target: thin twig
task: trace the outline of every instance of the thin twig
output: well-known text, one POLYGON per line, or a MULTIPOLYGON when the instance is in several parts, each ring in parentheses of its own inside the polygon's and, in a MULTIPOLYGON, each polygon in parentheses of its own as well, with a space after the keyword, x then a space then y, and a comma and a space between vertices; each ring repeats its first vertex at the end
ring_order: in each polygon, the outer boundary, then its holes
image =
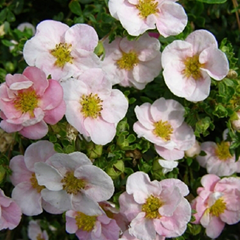
MULTIPOLYGON (((236 11, 235 12, 237 20, 238 27, 240 31, 240 21, 239 14, 240 10, 239 9, 236 11)), ((232 0, 234 8, 238 8, 238 5, 237 0, 232 0)))

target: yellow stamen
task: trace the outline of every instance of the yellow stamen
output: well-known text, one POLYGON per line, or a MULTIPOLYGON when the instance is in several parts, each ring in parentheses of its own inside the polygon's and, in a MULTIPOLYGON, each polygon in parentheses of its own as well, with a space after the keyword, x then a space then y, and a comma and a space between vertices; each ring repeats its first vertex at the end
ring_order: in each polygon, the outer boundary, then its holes
POLYGON ((104 102, 99 98, 97 94, 94 94, 94 96, 91 92, 91 94, 87 96, 85 95, 82 96, 80 102, 80 103, 82 106, 81 112, 83 113, 84 117, 88 117, 95 118, 99 117, 101 114, 102 107, 101 103, 104 102))
POLYGON ((63 43, 58 43, 60 44, 56 44, 55 49, 53 49, 49 52, 56 58, 55 65, 58 67, 63 68, 66 63, 68 62, 72 64, 73 62, 73 57, 71 56, 71 52, 70 50, 72 45, 71 44, 63 43))
POLYGON ((138 57, 136 52, 132 51, 131 51, 127 53, 123 52, 122 55, 122 56, 118 61, 117 59, 117 64, 120 69, 124 69, 129 71, 133 69, 139 62, 138 57))
POLYGON ((16 97, 14 101, 14 106, 15 108, 23 113, 25 113, 29 112, 29 113, 33 118, 34 114, 34 110, 38 105, 38 97, 36 93, 33 89, 28 89, 20 91, 19 91, 17 96, 16 97))
POLYGON ((31 176, 30 181, 32 185, 32 187, 36 189, 38 193, 40 193, 42 189, 46 188, 43 186, 41 186, 39 185, 37 180, 36 177, 35 173, 32 173, 32 178, 31 176))
POLYGON ((160 218, 161 216, 158 211, 159 208, 163 205, 162 201, 158 198, 151 195, 151 196, 147 198, 146 203, 145 202, 142 206, 142 211, 146 213, 146 216, 144 217, 151 219, 160 218))
POLYGON ((169 141, 171 137, 172 131, 173 133, 173 129, 171 125, 171 124, 166 121, 164 123, 161 119, 160 121, 154 123, 154 127, 155 127, 153 131, 153 133, 157 136, 162 138, 166 141, 169 141))
POLYGON ((232 156, 229 151, 229 146, 230 146, 229 142, 225 142, 223 141, 219 144, 218 142, 217 144, 217 148, 215 149, 215 153, 218 158, 223 161, 225 161, 232 157, 232 156))
POLYGON ((184 76, 188 78, 192 77, 195 80, 197 80, 202 77, 200 69, 203 65, 199 63, 199 56, 197 55, 192 56, 194 57, 187 57, 184 62, 185 66, 185 69, 183 71, 184 76))
POLYGON ((67 172, 64 177, 61 181, 63 184, 63 188, 68 194, 72 194, 76 195, 79 192, 85 187, 86 183, 84 180, 76 178, 74 175, 74 172, 67 172))
POLYGON ((224 198, 221 198, 217 199, 215 203, 210 207, 210 214, 211 214, 217 217, 224 212, 226 208, 226 204, 223 199, 224 198))
POLYGON ((97 216, 89 216, 81 212, 77 212, 77 216, 75 218, 76 224, 78 227, 78 229, 80 229, 84 231, 90 232, 94 227, 97 219, 97 216))
POLYGON ((155 0, 139 0, 138 6, 137 4, 136 7, 139 11, 140 12, 140 16, 143 18, 147 18, 149 15, 154 14, 158 12, 157 5, 158 7, 158 2, 155 2, 155 0))

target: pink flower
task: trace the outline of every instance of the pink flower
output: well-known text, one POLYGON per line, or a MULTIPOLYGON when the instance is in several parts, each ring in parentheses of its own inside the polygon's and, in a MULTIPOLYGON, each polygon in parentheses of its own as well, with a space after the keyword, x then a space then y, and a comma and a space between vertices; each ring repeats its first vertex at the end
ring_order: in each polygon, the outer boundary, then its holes
POLYGON ((42 208, 51 213, 58 213, 54 208, 42 199, 41 192, 44 187, 39 185, 36 178, 34 168, 34 164, 37 162, 44 162, 54 154, 55 154, 54 147, 52 143, 46 140, 42 140, 31 144, 26 150, 24 156, 20 155, 14 157, 10 160, 10 164, 9 166, 12 171, 12 175, 10 177, 11 182, 15 187, 12 192, 12 197, 15 201, 20 207, 22 211, 25 215, 31 216, 40 214, 43 210, 42 208))
POLYGON ((227 141, 223 141, 219 143, 209 141, 201 144, 201 151, 203 151, 207 154, 204 156, 200 156, 199 154, 196 158, 199 163, 202 167, 206 168, 208 173, 217 175, 218 176, 229 176, 236 172, 240 172, 240 162, 235 160, 235 154, 231 155, 229 151, 230 144, 231 143, 227 141))
POLYGON ((191 127, 184 123, 184 113, 185 111, 183 106, 175 100, 160 98, 155 101, 152 105, 149 103, 145 103, 140 106, 136 106, 135 111, 138 120, 133 126, 134 131, 138 134, 138 137, 143 137, 154 144, 156 150, 158 154, 167 160, 176 160, 180 159, 184 157, 184 151, 192 147, 195 141, 195 136, 191 127))
POLYGON ((112 179, 101 169, 93 165, 86 155, 80 152, 74 152, 70 154, 63 154, 57 153, 48 159, 46 163, 42 162, 36 163, 34 167, 36 175, 39 185, 45 186, 41 193, 44 200, 61 211, 74 210, 80 211, 86 214, 93 215, 102 213, 102 211, 98 205, 98 202, 107 200, 113 195, 114 187, 112 179))
POLYGON ((138 239, 143 240, 149 240, 156 239, 157 236, 170 238, 171 237, 177 237, 183 234, 191 217, 191 208, 189 202, 184 198, 189 192, 188 187, 181 181, 177 179, 165 179, 161 181, 150 181, 149 177, 146 173, 140 172, 136 172, 128 177, 126 185, 126 192, 120 195, 119 201, 120 205, 120 212, 127 218, 130 223, 129 233, 138 239))
POLYGON ((240 199, 240 179, 238 178, 232 177, 220 179, 217 175, 209 174, 202 177, 201 182, 202 186, 197 189, 198 196, 194 199, 192 203, 192 208, 197 211, 194 215, 195 219, 194 223, 199 224, 199 223, 206 229, 206 233, 208 237, 213 238, 217 238, 221 233, 226 223, 230 225, 234 224, 240 221, 240 207, 239 203, 240 199))
POLYGON ((218 45, 216 39, 209 31, 203 30, 196 30, 189 35, 185 40, 175 40, 165 48, 162 54, 162 65, 164 69, 163 74, 166 84, 173 94, 180 97, 186 98, 187 100, 195 102, 205 100, 208 96, 210 91, 211 77, 217 80, 223 79, 227 74, 229 70, 229 64, 226 55, 218 49, 218 45))
POLYGON ((28 230, 28 236, 30 239, 31 240, 47 240, 49 239, 48 236, 47 232, 44 230, 43 232, 41 229, 38 221, 31 220, 29 223, 28 230))
POLYGON ((49 75, 56 80, 64 80, 72 76, 76 77, 80 74, 82 70, 99 64, 99 59, 93 52, 98 43, 98 37, 96 31, 90 26, 86 24, 76 24, 70 28, 68 25, 54 20, 46 20, 41 22, 37 26, 35 36, 26 42, 23 51, 24 58, 28 65, 38 67, 44 71, 47 76, 49 75))
POLYGON ((0 189, 0 230, 8 228, 11 230, 18 226, 19 223, 21 219, 22 213, 20 208, 15 202, 15 201, 5 195, 2 189, 0 189))
POLYGON ((63 91, 61 85, 56 81, 52 79, 47 79, 43 71, 35 67, 27 67, 22 74, 7 74, 6 78, 6 82, 0 85, 0 117, 3 119, 0 124, 0 127, 7 132, 17 132, 17 131, 25 137, 32 139, 39 139, 45 136, 48 131, 48 127, 46 123, 55 124, 62 118, 65 113, 65 104, 63 100, 63 91))
POLYGON ((118 123, 126 114, 128 107, 128 101, 121 91, 116 89, 112 89, 111 83, 105 78, 104 73, 101 69, 93 69, 86 71, 77 79, 71 79, 62 83, 64 91, 64 97, 67 105, 66 114, 67 121, 81 133, 86 138, 91 139, 95 144, 104 145, 112 141, 116 133, 116 127, 118 123))
POLYGON ((105 214, 104 213, 96 215, 90 216, 78 211, 76 211, 70 210, 66 212, 66 231, 69 233, 75 233, 78 238, 78 239, 91 240, 118 240, 120 228, 118 226, 115 220, 110 218, 105 214))
MULTIPOLYGON (((129 234, 129 233, 128 229, 127 231, 125 231, 121 237, 121 238, 118 239, 120 240, 139 240, 139 239, 129 234)), ((159 235, 158 234, 154 240, 165 240, 165 237, 159 235)))
POLYGON ((110 14, 121 22, 122 26, 127 30, 130 35, 137 36, 143 33, 147 30, 157 28, 160 34, 166 37, 172 35, 176 35, 182 32, 185 27, 187 23, 187 16, 182 6, 174 2, 178 0, 110 0, 108 5, 109 7, 110 14))
POLYGON ((118 83, 124 87, 128 86, 132 86, 138 89, 143 89, 146 85, 148 83, 154 80, 154 78, 158 76, 161 70, 161 63, 160 42, 155 38, 150 37, 147 33, 138 38, 137 40, 130 41, 126 38, 117 38, 112 42, 108 44, 108 39, 103 42, 105 50, 105 56, 102 65, 103 70, 105 71, 107 76, 114 85, 118 83))

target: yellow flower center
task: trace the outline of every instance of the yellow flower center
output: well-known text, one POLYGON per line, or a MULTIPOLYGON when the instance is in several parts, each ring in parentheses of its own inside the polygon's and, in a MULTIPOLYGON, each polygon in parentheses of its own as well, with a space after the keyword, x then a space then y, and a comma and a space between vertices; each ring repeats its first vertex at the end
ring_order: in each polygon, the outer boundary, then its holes
POLYGON ((86 185, 86 182, 84 180, 76 178, 74 175, 74 172, 67 172, 64 177, 61 181, 63 184, 63 188, 68 194, 72 194, 76 195, 77 193, 81 191, 81 189, 84 189, 86 185))
POLYGON ((36 189, 39 194, 43 188, 44 190, 44 186, 41 186, 39 185, 37 180, 36 177, 35 173, 32 173, 32 178, 31 176, 30 181, 32 185, 32 187, 36 189))
POLYGON ((160 218, 161 216, 158 211, 158 210, 163 204, 160 199, 151 195, 151 196, 147 198, 146 203, 145 202, 142 206, 142 211, 146 213, 146 216, 144 217, 151 219, 160 218))
POLYGON ((27 89, 19 92, 14 101, 14 106, 15 108, 23 113, 25 113, 29 112, 30 116, 34 117, 34 112, 33 114, 34 109, 38 106, 38 97, 36 93, 33 89, 27 89))
POLYGON ((199 56, 197 55, 192 56, 194 57, 187 57, 184 62, 185 65, 185 69, 183 70, 183 74, 188 78, 192 77, 194 80, 198 80, 201 76, 201 73, 200 68, 204 65, 199 63, 199 56))
POLYGON ((80 103, 82 106, 81 112, 83 113, 84 117, 88 117, 95 118, 99 117, 101 114, 102 107, 101 103, 104 102, 99 98, 97 94, 94 94, 94 96, 91 92, 91 94, 87 96, 85 95, 82 96, 80 102, 80 103))
POLYGON ((173 127, 172 129, 171 123, 170 125, 167 121, 163 122, 162 120, 159 121, 154 123, 154 128, 153 133, 157 136, 162 138, 166 141, 169 141, 172 133, 173 131, 173 127))
POLYGON ((76 224, 78 227, 78 229, 80 229, 84 231, 90 232, 94 227, 97 219, 97 216, 89 216, 81 212, 77 212, 77 216, 75 218, 76 224))
POLYGON ((150 15, 153 14, 157 13, 158 11, 157 7, 158 3, 159 2, 155 2, 155 0, 139 0, 139 2, 136 6, 137 9, 139 10, 140 14, 141 17, 146 18, 150 15))
POLYGON ((44 240, 44 238, 42 237, 40 233, 39 233, 36 238, 36 240, 44 240))
POLYGON ((224 212, 226 208, 226 204, 223 199, 224 198, 221 198, 217 199, 215 203, 210 207, 210 214, 211 214, 217 217, 224 212))
POLYGON ((232 157, 232 156, 229 151, 229 142, 225 142, 223 141, 219 144, 218 142, 217 144, 217 148, 215 149, 215 153, 218 158, 223 161, 225 161, 232 157))
POLYGON ((130 71, 128 70, 132 70, 134 66, 136 66, 139 62, 137 53, 133 51, 131 51, 127 53, 123 52, 122 55, 122 56, 118 61, 117 59, 117 64, 120 69, 124 69, 130 71))
POLYGON ((72 63, 73 57, 71 56, 71 52, 70 50, 72 45, 71 44, 63 43, 58 43, 60 44, 56 44, 55 49, 53 49, 49 52, 56 58, 55 65, 58 67, 63 68, 64 66, 67 62, 72 63))

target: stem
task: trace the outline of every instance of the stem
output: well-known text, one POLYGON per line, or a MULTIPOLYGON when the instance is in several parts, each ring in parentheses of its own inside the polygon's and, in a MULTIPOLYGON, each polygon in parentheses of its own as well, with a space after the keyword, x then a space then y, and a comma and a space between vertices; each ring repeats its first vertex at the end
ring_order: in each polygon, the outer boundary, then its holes
MULTIPOLYGON (((240 30, 240 23, 239 14, 240 10, 238 10, 235 12, 238 26, 239 30, 240 30)), ((238 6, 237 0, 232 0, 234 8, 237 8, 238 6)))

